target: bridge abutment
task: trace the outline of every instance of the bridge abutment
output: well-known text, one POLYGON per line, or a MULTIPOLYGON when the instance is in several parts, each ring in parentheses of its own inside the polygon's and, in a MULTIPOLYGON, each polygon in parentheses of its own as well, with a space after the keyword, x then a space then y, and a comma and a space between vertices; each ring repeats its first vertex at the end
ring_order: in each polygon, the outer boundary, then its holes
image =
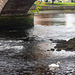
POLYGON ((22 15, 10 16, 6 15, 8 16, 0 16, 0 29, 1 31, 10 30, 24 30, 30 28, 34 26, 34 19, 32 15, 22 15))
POLYGON ((33 20, 34 20, 32 16, 27 14, 28 11, 35 1, 36 0, 0 0, 0 16, 1 14, 0 19, 0 30, 14 30, 18 29, 16 30, 26 29, 34 26, 33 20))

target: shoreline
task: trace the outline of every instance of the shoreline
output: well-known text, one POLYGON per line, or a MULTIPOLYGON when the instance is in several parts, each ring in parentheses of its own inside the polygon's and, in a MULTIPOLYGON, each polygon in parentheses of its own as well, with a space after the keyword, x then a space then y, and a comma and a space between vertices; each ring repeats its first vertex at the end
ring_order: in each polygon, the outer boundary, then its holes
POLYGON ((40 13, 56 13, 54 14, 59 13, 57 14, 62 13, 75 13, 75 10, 61 10, 63 11, 59 10, 44 10, 44 12, 40 11, 40 13))
MULTIPOLYGON (((75 6, 58 6, 52 5, 54 6, 42 6, 40 10, 75 10, 75 6)), ((32 6, 30 9, 30 10, 34 10, 36 6, 32 6)))
MULTIPOLYGON (((75 10, 40 10, 39 13, 41 14, 42 12, 42 14, 46 13, 53 14, 59 14, 64 13, 62 14, 69 13, 67 14, 71 13, 74 14, 75 12, 75 10)), ((33 12, 31 13, 31 8, 28 13, 32 14, 32 15, 35 14, 33 15, 38 15, 37 12, 33 12)))

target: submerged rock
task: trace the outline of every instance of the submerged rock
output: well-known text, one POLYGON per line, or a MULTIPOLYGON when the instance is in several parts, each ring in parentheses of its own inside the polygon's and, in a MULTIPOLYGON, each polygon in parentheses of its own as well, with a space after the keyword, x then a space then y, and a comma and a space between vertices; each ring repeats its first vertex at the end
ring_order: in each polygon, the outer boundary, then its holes
POLYGON ((52 51, 56 50, 52 48, 51 51, 52 51))
POLYGON ((53 40, 54 43, 67 43, 66 40, 53 40))
POLYGON ((46 51, 50 51, 52 50, 48 50, 46 51))
POLYGON ((75 75, 75 71, 71 74, 74 75, 75 75))
POLYGON ((58 41, 56 46, 54 47, 57 48, 57 51, 61 51, 63 49, 64 50, 71 51, 75 51, 75 38, 72 38, 74 39, 70 39, 69 41, 62 40, 58 40, 60 41, 56 40, 58 41))

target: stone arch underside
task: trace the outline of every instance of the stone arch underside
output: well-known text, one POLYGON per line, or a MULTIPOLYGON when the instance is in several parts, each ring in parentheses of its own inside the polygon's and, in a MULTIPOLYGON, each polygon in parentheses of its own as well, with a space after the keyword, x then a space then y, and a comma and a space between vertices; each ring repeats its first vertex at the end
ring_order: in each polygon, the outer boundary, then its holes
POLYGON ((35 1, 36 0, 0 0, 0 13, 3 14, 26 14, 31 6, 32 6, 35 1))

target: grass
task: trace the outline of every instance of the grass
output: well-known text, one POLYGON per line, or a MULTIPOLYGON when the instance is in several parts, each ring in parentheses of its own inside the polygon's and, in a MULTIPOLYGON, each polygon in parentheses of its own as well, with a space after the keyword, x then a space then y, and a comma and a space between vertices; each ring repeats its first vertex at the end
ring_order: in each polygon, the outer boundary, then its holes
MULTIPOLYGON (((71 2, 73 3, 65 3, 59 2, 61 3, 58 2, 57 4, 55 1, 53 5, 65 6, 75 6, 75 3, 71 2)), ((47 2, 46 1, 45 6, 52 6, 52 3, 51 2, 47 2)))

